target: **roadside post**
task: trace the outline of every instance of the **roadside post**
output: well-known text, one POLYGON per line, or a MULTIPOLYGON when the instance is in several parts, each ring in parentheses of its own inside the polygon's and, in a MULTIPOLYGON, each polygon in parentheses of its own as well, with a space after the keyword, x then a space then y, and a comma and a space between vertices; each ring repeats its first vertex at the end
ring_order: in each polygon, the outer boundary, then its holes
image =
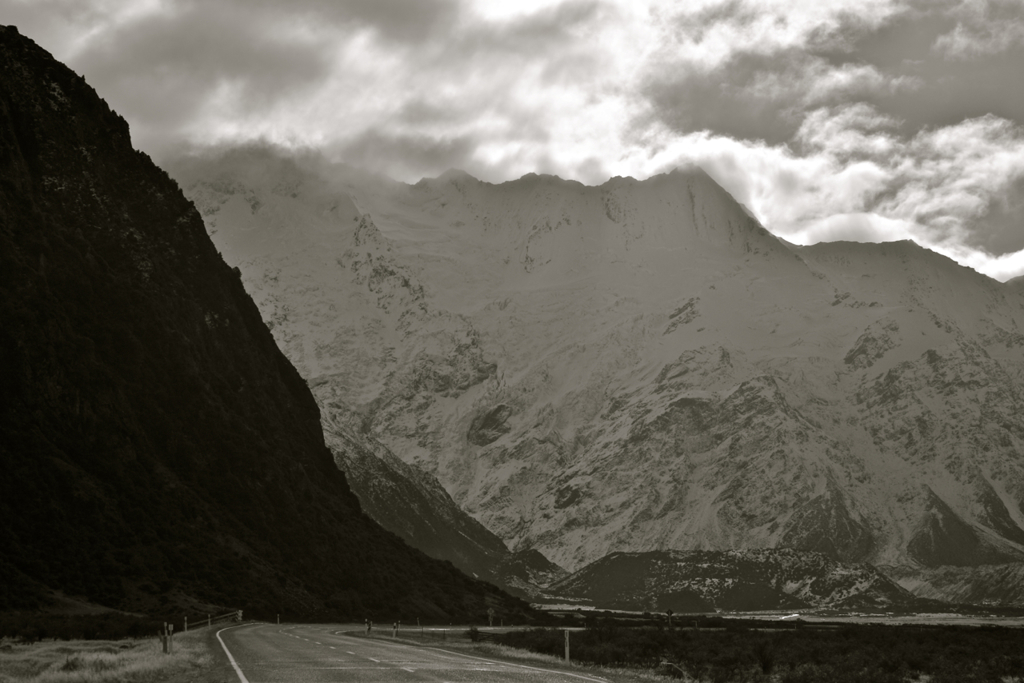
POLYGON ((568 665, 570 662, 570 640, 569 631, 567 628, 564 632, 565 636, 565 661, 568 665))
POLYGON ((164 622, 163 632, 160 635, 163 653, 168 654, 173 654, 173 625, 166 622, 164 622))
POLYGON ((184 618, 184 626, 183 631, 186 632, 188 631, 188 619, 186 615, 184 618))

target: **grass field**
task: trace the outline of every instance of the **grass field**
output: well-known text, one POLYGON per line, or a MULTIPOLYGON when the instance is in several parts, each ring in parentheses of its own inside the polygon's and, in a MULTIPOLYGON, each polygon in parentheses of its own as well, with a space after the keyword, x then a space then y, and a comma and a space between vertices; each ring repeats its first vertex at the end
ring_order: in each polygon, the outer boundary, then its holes
MULTIPOLYGON (((1024 683, 1024 628, 846 625, 839 627, 755 628, 733 625, 728 628, 678 629, 623 627, 610 623, 570 633, 572 661, 598 666, 651 671, 688 682, 721 683, 1024 683)), ((498 635, 497 643, 558 657, 564 652, 564 633, 558 629, 535 629, 498 635)))
POLYGON ((199 631, 174 635, 174 654, 163 654, 161 645, 155 636, 143 639, 113 640, 44 641, 30 644, 12 641, 0 642, 0 683, 146 683, 172 681, 209 666, 212 660, 207 647, 205 634, 199 631))

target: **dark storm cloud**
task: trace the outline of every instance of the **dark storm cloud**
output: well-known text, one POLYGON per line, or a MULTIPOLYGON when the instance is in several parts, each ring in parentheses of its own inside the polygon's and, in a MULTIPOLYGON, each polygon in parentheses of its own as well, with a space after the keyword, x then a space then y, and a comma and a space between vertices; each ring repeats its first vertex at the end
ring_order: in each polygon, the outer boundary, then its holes
POLYGON ((889 77, 914 79, 919 87, 866 94, 865 100, 901 119, 907 132, 914 132, 926 126, 943 126, 990 114, 1024 124, 1024 89, 1006 86, 1018 75, 1024 60, 1024 41, 1005 40, 1001 45, 993 36, 1000 26, 1010 36, 1024 30, 1024 7, 1018 2, 980 3, 980 16, 971 15, 972 35, 979 49, 971 49, 972 43, 964 35, 962 11, 958 3, 948 2, 919 3, 880 26, 873 28, 852 18, 845 24, 841 42, 833 40, 814 52, 834 64, 853 63, 870 65, 889 77))
POLYGON ((31 3, 0 0, 14 19, 55 39, 72 35, 79 47, 66 58, 132 125, 136 140, 158 154, 179 139, 211 106, 243 116, 269 111, 302 93, 321 86, 331 74, 337 47, 362 30, 391 44, 418 45, 452 29, 459 12, 459 0, 294 0, 284 3, 267 0, 171 1, 155 7, 132 7, 132 3, 86 3, 67 0, 35 0, 31 3))
POLYGON ((530 170, 566 173, 566 165, 557 163, 543 150, 552 144, 551 117, 565 114, 556 101, 563 85, 573 88, 592 80, 601 67, 601 59, 579 47, 579 37, 600 21, 606 8, 592 0, 576 0, 500 21, 487 21, 467 15, 446 34, 417 48, 416 69, 393 86, 404 89, 385 121, 378 121, 332 146, 332 154, 341 160, 408 178, 435 174, 450 167, 461 168, 484 179, 505 180, 509 164, 519 164, 530 170), (490 155, 494 161, 481 160, 481 148, 504 148, 490 155))
POLYGON ((266 107, 278 98, 315 83, 327 75, 329 64, 320 45, 290 40, 275 34, 271 26, 262 22, 238 22, 233 14, 189 4, 170 15, 147 16, 120 26, 103 40, 91 43, 75 62, 87 77, 130 119, 156 129, 173 128, 190 119, 221 88, 231 88, 240 106, 248 108, 266 107))
POLYGON ((296 3, 281 3, 264 0, 270 8, 282 8, 289 12, 296 6, 319 18, 342 25, 350 23, 372 29, 385 39, 406 43, 419 43, 441 33, 446 33, 458 18, 460 7, 458 0, 370 0, 302 0, 296 3))
MULTIPOLYGON (((806 110, 847 102, 864 101, 899 119, 905 132, 911 135, 927 126, 944 126, 991 113, 1024 124, 1024 88, 1006 87, 1018 74, 1024 59, 1024 28, 1018 41, 1014 29, 1002 29, 1003 39, 999 50, 983 50, 1000 26, 1024 27, 1024 10, 1019 2, 980 3, 982 9, 970 15, 975 49, 966 37, 958 42, 949 37, 964 34, 961 4, 952 2, 910 3, 880 24, 849 13, 840 15, 836 23, 812 28, 801 43, 783 46, 739 47, 710 70, 688 69, 681 62, 666 60, 650 73, 641 93, 652 102, 651 115, 680 133, 704 130, 745 139, 761 139, 771 144, 783 144, 795 134, 806 110)), ((679 38, 700 42, 715 28, 725 25, 741 33, 759 16, 752 5, 736 1, 674 18, 679 38)))
MULTIPOLYGON (((278 111, 301 109, 308 94, 311 117, 303 123, 334 128, 329 135, 340 139, 336 149, 355 151, 380 146, 387 139, 388 158, 398 159, 402 142, 409 142, 410 159, 426 159, 422 141, 466 138, 470 135, 428 129, 437 126, 476 126, 475 121, 491 113, 505 123, 488 131, 499 137, 512 130, 536 143, 546 137, 537 102, 522 102, 524 76, 547 86, 573 81, 575 86, 592 78, 600 60, 578 47, 580 35, 602 18, 603 4, 594 0, 574 0, 498 21, 483 20, 456 0, 296 0, 286 3, 263 0, 222 0, 216 3, 176 0, 144 12, 74 13, 62 0, 41 0, 51 11, 96 36, 83 42, 72 62, 132 124, 136 140, 158 157, 183 137, 194 135, 197 128, 231 130, 230 119, 268 122, 255 134, 272 135, 290 122, 278 111), (316 102, 318 91, 344 98, 345 68, 351 68, 348 96, 386 108, 367 130, 363 144, 352 138, 361 134, 367 122, 346 116, 353 108, 348 102, 336 109, 337 122, 330 126, 331 107, 316 102), (374 72, 373 61, 396 64, 397 69, 374 72)), ((461 164, 471 166, 468 147, 455 145, 468 153, 461 164)), ((402 168, 420 168, 420 162, 409 161, 402 168)))
POLYGON ((640 91, 652 104, 651 115, 679 133, 707 130, 734 138, 763 140, 769 144, 781 144, 791 140, 798 130, 808 109, 866 97, 878 91, 913 87, 910 81, 889 81, 873 70, 857 64, 835 67, 801 49, 791 48, 774 53, 739 52, 709 72, 670 70, 653 75, 640 91))
MULTIPOLYGON (((669 50, 650 68, 640 93, 651 102, 650 116, 682 134, 702 130, 741 139, 762 140, 770 144, 784 144, 796 134, 807 110, 917 89, 915 80, 902 74, 887 74, 868 62, 850 56, 852 43, 870 34, 877 24, 863 17, 842 13, 834 24, 809 26, 806 34, 788 42, 760 42, 749 37, 763 31, 764 15, 755 4, 735 0, 693 12, 684 12, 668 19, 674 40, 694 47, 713 43, 723 34, 736 45, 723 57, 709 65, 694 64, 693 49, 676 56, 669 50)), ((780 29, 792 29, 783 15, 775 20, 780 29)))
POLYGON ((393 173, 398 172, 407 177, 414 176, 422 177, 439 174, 438 169, 460 168, 485 179, 489 169, 478 168, 471 160, 472 154, 480 142, 474 136, 468 135, 451 138, 409 134, 396 134, 381 130, 369 130, 351 142, 331 149, 331 156, 372 171, 393 173))

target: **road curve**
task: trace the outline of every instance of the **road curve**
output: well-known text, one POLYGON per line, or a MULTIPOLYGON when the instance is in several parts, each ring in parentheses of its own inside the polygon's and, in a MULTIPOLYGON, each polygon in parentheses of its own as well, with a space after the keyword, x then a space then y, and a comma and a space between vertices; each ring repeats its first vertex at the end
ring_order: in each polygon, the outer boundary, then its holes
POLYGON ((276 625, 258 624, 224 629, 217 634, 226 652, 236 666, 236 679, 241 683, 414 683, 419 681, 434 683, 608 683, 605 679, 585 674, 551 670, 530 665, 518 665, 431 647, 425 647, 342 635, 337 626, 321 625, 276 625))

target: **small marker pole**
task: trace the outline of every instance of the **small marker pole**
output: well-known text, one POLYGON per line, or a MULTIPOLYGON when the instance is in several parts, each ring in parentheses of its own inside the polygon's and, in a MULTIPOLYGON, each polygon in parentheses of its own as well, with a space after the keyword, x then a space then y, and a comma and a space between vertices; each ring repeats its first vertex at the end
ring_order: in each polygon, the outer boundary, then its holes
POLYGON ((570 663, 570 640, 569 631, 567 628, 564 633, 565 633, 565 661, 567 664, 570 663))

